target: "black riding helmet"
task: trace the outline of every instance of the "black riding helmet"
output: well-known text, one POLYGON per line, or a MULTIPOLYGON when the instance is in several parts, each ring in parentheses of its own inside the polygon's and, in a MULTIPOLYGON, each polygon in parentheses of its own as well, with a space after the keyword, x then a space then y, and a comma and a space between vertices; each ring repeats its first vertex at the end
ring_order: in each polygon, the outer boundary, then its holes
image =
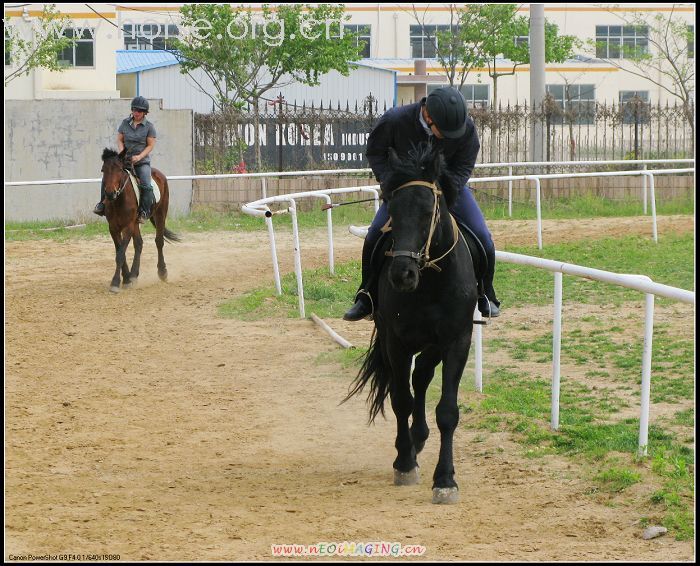
POLYGON ((141 96, 137 96, 132 100, 131 105, 131 110, 141 110, 148 113, 149 109, 149 103, 145 98, 141 96))
POLYGON ((450 87, 444 87, 435 90, 428 95, 425 104, 431 119, 434 124, 445 138, 455 139, 463 136, 466 130, 467 118, 466 103, 461 93, 457 90, 450 87))

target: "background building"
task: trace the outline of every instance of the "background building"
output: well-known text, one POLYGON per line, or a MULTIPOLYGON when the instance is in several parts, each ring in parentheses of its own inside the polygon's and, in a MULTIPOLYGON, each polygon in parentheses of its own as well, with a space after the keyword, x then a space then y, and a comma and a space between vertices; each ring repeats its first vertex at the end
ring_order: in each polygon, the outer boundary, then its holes
MULTIPOLYGON (((81 37, 78 46, 64 56, 68 70, 62 73, 38 70, 12 82, 5 92, 5 99, 78 98, 105 98, 128 97, 138 90, 134 80, 117 76, 136 72, 133 67, 118 67, 119 50, 157 50, 169 47, 179 34, 179 4, 160 5, 156 4, 125 5, 103 4, 57 4, 58 9, 69 16, 75 25, 72 32, 81 37)), ((436 59, 429 33, 449 27, 450 6, 430 4, 346 4, 347 29, 358 34, 364 43, 365 66, 380 67, 397 72, 397 80, 394 95, 372 92, 372 73, 366 72, 351 79, 352 90, 332 73, 324 78, 321 87, 291 91, 287 99, 356 99, 366 80, 371 82, 364 90, 376 97, 401 104, 415 100, 416 85, 445 85, 445 76, 436 59), (426 69, 416 73, 415 60, 426 59, 426 69)), ((695 8, 693 4, 589 4, 551 3, 545 5, 545 18, 558 25, 560 34, 574 35, 584 42, 603 41, 608 47, 606 53, 596 53, 593 47, 582 48, 572 60, 559 64, 547 64, 546 81, 556 99, 564 85, 578 85, 572 91, 578 99, 617 102, 635 92, 652 103, 671 101, 672 97, 660 86, 599 60, 596 56, 618 57, 622 45, 646 43, 645 32, 624 23, 633 14, 644 14, 650 17, 672 13, 694 27, 695 8)), ((517 67, 514 75, 499 78, 498 104, 521 103, 529 96, 529 66, 517 67)), ((463 88, 466 99, 474 106, 488 106, 492 89, 486 69, 472 69, 463 88)), ((29 28, 44 4, 28 4, 23 7, 4 10, 12 25, 29 28)), ((149 86, 146 96, 160 98, 161 94, 149 86)), ((498 70, 510 71, 509 61, 502 60, 498 70)), ((518 11, 528 16, 529 4, 522 4, 518 11)), ((4 61, 12 67, 11 54, 6 53, 4 61)), ((688 45, 689 57, 694 57, 694 45, 688 45)), ((169 74, 164 68, 151 76, 169 74)), ((163 86, 164 93, 171 85, 166 82, 163 86)), ((197 89, 192 83, 187 88, 197 89)))

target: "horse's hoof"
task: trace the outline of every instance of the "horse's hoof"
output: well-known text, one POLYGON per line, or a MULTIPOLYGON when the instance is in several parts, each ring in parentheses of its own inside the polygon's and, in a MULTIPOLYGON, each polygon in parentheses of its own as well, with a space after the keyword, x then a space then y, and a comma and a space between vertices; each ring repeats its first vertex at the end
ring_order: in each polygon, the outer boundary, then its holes
POLYGON ((415 467, 414 469, 408 472, 402 472, 394 469, 394 485, 399 486, 408 486, 417 484, 419 481, 419 474, 418 467, 415 467))
POLYGON ((165 272, 159 272, 159 274, 158 275, 161 281, 166 282, 168 276, 167 271, 163 271, 165 272))
POLYGON ((433 492, 432 503, 437 504, 457 504, 459 501, 459 491, 457 487, 453 487, 451 488, 433 488, 433 492))
POLYGON ((129 289, 133 287, 134 285, 133 281, 128 281, 130 282, 123 282, 122 284, 122 288, 127 289, 129 289))
POLYGON ((110 289, 109 289, 111 293, 118 293, 120 292, 120 288, 117 286, 110 286, 110 289))

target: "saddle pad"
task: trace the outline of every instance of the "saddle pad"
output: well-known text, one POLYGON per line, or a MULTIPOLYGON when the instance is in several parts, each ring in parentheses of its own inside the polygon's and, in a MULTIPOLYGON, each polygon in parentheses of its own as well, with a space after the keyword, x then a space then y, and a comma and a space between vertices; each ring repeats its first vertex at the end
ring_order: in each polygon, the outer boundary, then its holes
MULTIPOLYGON (((136 195, 137 203, 141 202, 140 201, 140 191, 136 190, 138 186, 138 180, 131 171, 126 170, 129 176, 136 195)), ((155 205, 160 201, 160 191, 158 186, 154 178, 152 176, 151 181, 151 186, 153 190, 155 199, 155 205)))

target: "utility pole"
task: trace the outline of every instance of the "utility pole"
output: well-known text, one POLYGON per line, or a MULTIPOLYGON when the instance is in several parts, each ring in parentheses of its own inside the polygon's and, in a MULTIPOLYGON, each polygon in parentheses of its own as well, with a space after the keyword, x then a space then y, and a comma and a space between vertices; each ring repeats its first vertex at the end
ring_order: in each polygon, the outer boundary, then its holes
MULTIPOLYGON (((530 4, 530 34, 529 38, 530 54, 530 93, 531 109, 533 116, 541 112, 545 94, 545 44, 544 21, 544 4, 530 4)), ((533 118, 531 125, 531 140, 530 155, 532 161, 543 161, 544 154, 543 149, 543 121, 533 118)))

